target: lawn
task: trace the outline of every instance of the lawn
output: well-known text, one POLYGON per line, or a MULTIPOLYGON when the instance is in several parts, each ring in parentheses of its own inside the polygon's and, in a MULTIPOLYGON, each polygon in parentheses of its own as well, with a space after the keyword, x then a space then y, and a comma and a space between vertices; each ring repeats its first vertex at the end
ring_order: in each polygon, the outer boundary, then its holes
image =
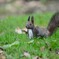
MULTIPOLYGON (((59 55, 54 52, 58 49, 59 49, 59 30, 58 30, 50 37, 41 39, 39 38, 34 38, 30 40, 26 34, 17 34, 15 31, 15 30, 17 27, 22 28, 24 28, 26 24, 27 20, 27 19, 29 15, 18 15, 14 16, 15 15, 6 17, 5 18, 0 20, 0 46, 2 46, 6 45, 11 44, 16 41, 20 42, 19 43, 19 44, 14 45, 8 48, 4 48, 6 49, 4 50, 7 55, 8 55, 7 58, 8 59, 33 59, 33 57, 38 56, 43 58, 44 59, 59 59, 59 55), (26 50, 30 55, 30 57, 27 57, 23 56, 23 54, 26 50), (33 40, 33 42, 32 43, 28 43, 31 41, 33 40), (47 47, 46 43, 47 41, 48 45, 47 47), (52 51, 48 50, 51 48, 52 51)), ((44 13, 40 14, 30 14, 31 17, 33 15, 35 19, 35 25, 46 27, 47 27, 48 23, 51 18, 53 14, 54 13, 44 13)))

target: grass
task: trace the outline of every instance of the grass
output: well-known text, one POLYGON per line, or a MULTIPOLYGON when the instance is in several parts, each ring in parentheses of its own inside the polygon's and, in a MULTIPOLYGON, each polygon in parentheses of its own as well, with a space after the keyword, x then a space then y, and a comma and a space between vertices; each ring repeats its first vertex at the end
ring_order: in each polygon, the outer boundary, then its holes
MULTIPOLYGON (((58 30, 50 37, 42 39, 36 38, 31 39, 35 41, 34 42, 30 44, 31 43, 27 43, 32 40, 28 39, 27 35, 25 34, 20 34, 22 35, 15 33, 15 28, 20 27, 20 28, 24 28, 26 24, 27 20, 27 19, 29 15, 22 15, 20 16, 21 15, 16 16, 9 16, 5 18, 0 20, 0 46, 7 45, 5 44, 10 44, 16 41, 19 41, 19 44, 17 45, 12 46, 9 48, 5 49, 5 51, 8 55, 7 59, 32 59, 33 56, 40 56, 44 59, 48 58, 51 59, 59 59, 59 55, 54 52, 56 51, 54 50, 59 49, 59 30, 58 30), (28 51, 30 53, 31 57, 30 58, 24 57, 22 57, 22 56, 24 52, 24 51, 28 51), (42 51, 40 50, 41 46, 42 48, 44 45, 45 49, 46 50, 42 51), (49 44, 49 46, 48 48, 45 43, 46 42, 50 43, 49 44), (52 52, 49 51, 49 47, 53 50, 52 51, 52 52)), ((33 14, 30 16, 34 15, 35 19, 35 24, 39 26, 47 27, 49 21, 53 14, 54 13, 45 13, 43 14, 33 14)))

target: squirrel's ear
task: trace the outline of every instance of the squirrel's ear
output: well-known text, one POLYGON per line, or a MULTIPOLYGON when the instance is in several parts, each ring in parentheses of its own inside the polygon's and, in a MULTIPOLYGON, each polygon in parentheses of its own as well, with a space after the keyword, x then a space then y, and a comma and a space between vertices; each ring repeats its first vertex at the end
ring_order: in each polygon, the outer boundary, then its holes
POLYGON ((28 21, 30 21, 30 15, 28 18, 28 21))
POLYGON ((34 17, 32 15, 31 20, 31 22, 34 23, 34 17))

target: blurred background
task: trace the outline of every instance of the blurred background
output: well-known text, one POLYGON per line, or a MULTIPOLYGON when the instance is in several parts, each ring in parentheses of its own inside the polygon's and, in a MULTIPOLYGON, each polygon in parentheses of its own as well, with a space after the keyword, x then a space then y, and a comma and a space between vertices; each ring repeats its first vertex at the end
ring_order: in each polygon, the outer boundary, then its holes
POLYGON ((21 14, 26 14, 36 13, 40 12, 38 13, 49 12, 54 12, 59 11, 59 0, 0 0, 0 17, 2 17, 7 15, 11 15, 18 14, 16 15, 21 14))

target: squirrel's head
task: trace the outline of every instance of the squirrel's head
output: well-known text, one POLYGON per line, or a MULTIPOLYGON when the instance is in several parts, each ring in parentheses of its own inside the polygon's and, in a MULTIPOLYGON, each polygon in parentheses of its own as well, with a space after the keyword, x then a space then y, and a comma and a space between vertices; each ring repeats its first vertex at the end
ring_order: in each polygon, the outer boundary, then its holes
POLYGON ((30 21, 30 16, 29 16, 26 24, 26 28, 29 29, 33 29, 34 27, 34 17, 32 16, 30 21))

